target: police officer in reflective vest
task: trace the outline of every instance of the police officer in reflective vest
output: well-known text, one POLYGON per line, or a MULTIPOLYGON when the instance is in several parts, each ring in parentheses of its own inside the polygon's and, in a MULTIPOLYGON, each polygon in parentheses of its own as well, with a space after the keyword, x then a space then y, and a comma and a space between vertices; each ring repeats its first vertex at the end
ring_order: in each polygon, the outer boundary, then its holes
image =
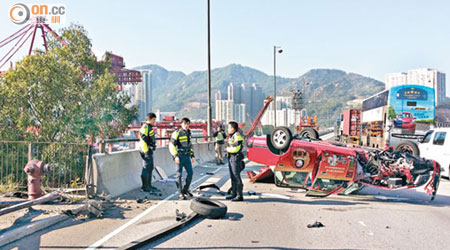
POLYGON ((187 196, 191 197, 193 196, 189 189, 192 180, 193 172, 192 168, 192 164, 195 160, 191 137, 191 133, 189 129, 190 124, 190 120, 187 118, 183 118, 181 124, 181 128, 174 132, 170 140, 169 146, 169 150, 171 154, 174 158, 175 162, 178 166, 176 180, 177 189, 179 194, 178 197, 179 200, 185 200, 187 196), (187 173, 184 188, 182 181, 182 172, 184 166, 187 173))
POLYGON ((140 141, 140 152, 141 156, 145 163, 141 174, 142 186, 142 190, 146 192, 158 191, 158 189, 152 186, 152 173, 154 168, 153 155, 153 151, 155 151, 156 147, 155 131, 152 129, 155 124, 156 120, 156 115, 153 113, 148 113, 146 117, 146 122, 142 126, 139 131, 140 141))
POLYGON ((215 144, 216 158, 216 162, 219 166, 219 164, 224 164, 223 153, 224 153, 225 141, 226 136, 222 128, 222 126, 219 126, 217 131, 214 134, 214 136, 216 140, 215 144))
POLYGON ((238 124, 234 121, 230 121, 228 125, 228 130, 229 136, 227 142, 227 153, 229 169, 231 182, 232 186, 232 193, 225 198, 234 201, 243 201, 243 183, 241 178, 240 173, 243 169, 243 161, 244 157, 242 151, 243 147, 244 139, 239 132, 238 124))

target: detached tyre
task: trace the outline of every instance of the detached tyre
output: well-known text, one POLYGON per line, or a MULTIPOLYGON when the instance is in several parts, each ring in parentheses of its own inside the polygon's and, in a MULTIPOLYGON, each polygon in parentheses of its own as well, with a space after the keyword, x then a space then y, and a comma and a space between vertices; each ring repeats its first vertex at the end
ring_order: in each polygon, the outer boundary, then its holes
POLYGON ((292 138, 292 134, 289 128, 285 127, 278 127, 273 130, 273 131, 270 138, 272 144, 274 148, 280 150, 285 151, 289 148, 292 138))
POLYGON ((202 197, 198 197, 194 199, 193 199, 190 206, 191 210, 199 214, 212 219, 217 219, 222 218, 226 215, 227 211, 227 206, 224 204, 216 200, 211 199, 202 197))
POLYGON ((398 152, 404 153, 408 153, 414 156, 420 156, 420 152, 418 147, 414 142, 408 141, 404 141, 400 143, 395 147, 395 151, 398 152))
POLYGON ((319 139, 319 135, 317 131, 315 129, 311 128, 305 128, 299 133, 300 137, 308 138, 313 139, 319 139))

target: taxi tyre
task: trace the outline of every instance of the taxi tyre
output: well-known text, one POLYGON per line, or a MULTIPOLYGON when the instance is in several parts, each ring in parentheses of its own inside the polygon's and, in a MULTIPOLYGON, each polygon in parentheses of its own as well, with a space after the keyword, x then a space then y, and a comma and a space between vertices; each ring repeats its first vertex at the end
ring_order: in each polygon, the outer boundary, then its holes
POLYGON ((288 149, 290 145, 291 141, 293 137, 291 132, 289 128, 285 127, 276 127, 271 134, 270 139, 272 144, 274 148, 279 150, 284 151, 288 149))
POLYGON ((211 219, 217 219, 222 218, 226 215, 227 211, 227 206, 219 201, 208 198, 202 197, 198 197, 194 199, 193 199, 190 206, 191 210, 197 213, 198 214, 202 215, 211 219))
POLYGON ((300 133, 300 137, 304 137, 312 139, 317 139, 319 138, 319 134, 318 133, 315 129, 311 128, 304 128, 300 133))
POLYGON ((420 152, 418 146, 414 142, 408 141, 404 141, 400 143, 395 147, 395 151, 406 152, 412 153, 413 156, 417 156, 418 157, 420 156, 420 152))

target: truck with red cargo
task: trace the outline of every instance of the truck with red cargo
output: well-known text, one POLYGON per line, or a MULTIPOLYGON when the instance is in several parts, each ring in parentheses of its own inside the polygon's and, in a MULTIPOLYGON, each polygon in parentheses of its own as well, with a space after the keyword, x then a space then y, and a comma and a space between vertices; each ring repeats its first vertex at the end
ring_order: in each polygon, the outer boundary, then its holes
POLYGON ((343 111, 337 122, 335 133, 335 140, 338 141, 358 145, 360 144, 361 126, 361 109, 349 109, 343 111))

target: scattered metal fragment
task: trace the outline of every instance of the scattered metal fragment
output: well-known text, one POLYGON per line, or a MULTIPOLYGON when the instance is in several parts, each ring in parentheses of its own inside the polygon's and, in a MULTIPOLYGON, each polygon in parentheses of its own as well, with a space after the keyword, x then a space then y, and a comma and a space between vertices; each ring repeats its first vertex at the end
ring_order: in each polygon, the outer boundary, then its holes
POLYGON ((176 211, 176 221, 180 221, 186 218, 188 216, 183 212, 180 213, 178 209, 177 208, 176 211))
POLYGON ((251 241, 251 243, 259 243, 259 241, 251 241))
POLYGON ((32 200, 24 202, 14 205, 1 209, 0 210, 0 215, 2 215, 19 210, 26 208, 28 208, 34 205, 40 204, 53 200, 54 200, 61 196, 60 192, 55 191, 53 192, 48 194, 42 197, 32 200))
POLYGON ((321 223, 322 222, 317 221, 316 222, 312 224, 308 224, 307 227, 308 228, 317 228, 324 227, 326 226, 321 223))
POLYGON ((208 188, 214 188, 218 190, 219 192, 221 191, 219 187, 215 184, 214 183, 212 184, 208 184, 202 185, 197 188, 198 190, 202 190, 208 188))
POLYGON ((206 175, 214 175, 214 173, 210 172, 206 172, 206 175))

